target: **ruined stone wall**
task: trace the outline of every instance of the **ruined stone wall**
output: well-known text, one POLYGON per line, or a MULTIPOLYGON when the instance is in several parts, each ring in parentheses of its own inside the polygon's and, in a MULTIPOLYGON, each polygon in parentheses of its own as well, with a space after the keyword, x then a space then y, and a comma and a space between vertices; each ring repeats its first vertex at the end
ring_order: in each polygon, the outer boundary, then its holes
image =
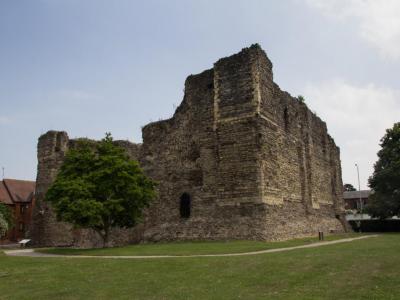
POLYGON ((276 213, 279 219, 284 219, 285 225, 276 227, 273 231, 278 232, 278 235, 308 234, 318 229, 326 231, 331 230, 339 231, 343 230, 343 206, 340 161, 340 153, 333 140, 328 134, 326 124, 317 116, 309 110, 305 103, 283 91, 272 80, 273 76, 270 62, 263 51, 259 48, 254 50, 258 53, 259 60, 255 73, 257 88, 256 101, 258 105, 259 120, 261 180, 263 202, 279 208, 269 215, 272 219, 276 213))
MULTIPOLYGON (((33 213, 33 222, 31 230, 31 236, 34 245, 47 246, 59 246, 94 247, 98 247, 102 246, 102 240, 97 233, 92 230, 74 228, 68 223, 57 221, 55 214, 50 204, 44 201, 45 195, 48 189, 54 181, 63 162, 67 151, 76 145, 76 140, 70 139, 66 132, 50 131, 40 137, 38 143, 38 166, 36 184, 36 202, 35 209, 33 213)), ((136 228, 130 229, 114 229, 111 233, 110 245, 123 245, 136 242, 142 239, 143 226, 137 226, 136 228)), ((140 145, 130 143, 126 141, 115 141, 116 144, 124 148, 133 159, 137 159, 140 151, 140 145)))
MULTIPOLYGON (((251 46, 232 56, 218 60, 212 69, 188 77, 185 83, 185 94, 182 102, 171 119, 152 123, 143 128, 143 142, 141 146, 127 142, 119 142, 131 156, 139 161, 146 174, 158 183, 158 196, 146 211, 144 221, 140 228, 115 234, 119 239, 117 243, 125 243, 140 239, 145 241, 199 239, 244 239, 279 240, 315 234, 319 230, 327 231, 344 231, 342 188, 339 150, 327 132, 326 124, 297 99, 282 91, 273 81, 272 64, 259 46, 251 46), (189 195, 191 202, 191 213, 189 218, 182 218, 180 214, 180 199, 183 194, 189 195)), ((38 141, 38 200, 43 199, 44 194, 59 168, 66 150, 73 144, 64 133, 49 132, 38 141)), ((42 244, 66 244, 81 245, 94 237, 84 231, 68 231, 50 215, 42 218, 41 231, 37 239, 42 244)))
POLYGON ((343 213, 343 205, 339 150, 327 132, 326 124, 310 111, 304 103, 284 92, 273 82, 272 65, 262 49, 256 46, 214 63, 214 68, 198 75, 189 77, 186 83, 184 100, 172 119, 147 125, 143 131, 143 148, 152 159, 144 162, 144 166, 154 164, 155 176, 162 184, 159 198, 150 211, 154 213, 146 220, 145 240, 218 238, 243 239, 282 239, 313 234, 319 230, 339 232, 345 230, 339 218, 343 213), (193 197, 193 210, 190 220, 179 218, 179 198, 185 191, 193 197), (192 164, 185 153, 192 145, 196 145, 196 164, 192 164), (196 172, 202 180, 194 181, 185 172, 196 172))
POLYGON ((182 103, 172 119, 151 124, 143 128, 142 165, 151 177, 160 182, 159 199, 150 207, 145 226, 145 240, 201 239, 263 239, 266 214, 265 206, 259 205, 261 188, 258 173, 258 155, 253 82, 252 61, 256 59, 249 49, 231 57, 219 60, 212 69, 188 78, 185 84, 185 95, 182 103), (192 200, 192 210, 190 219, 181 218, 179 214, 179 198, 184 193, 188 193, 192 200))

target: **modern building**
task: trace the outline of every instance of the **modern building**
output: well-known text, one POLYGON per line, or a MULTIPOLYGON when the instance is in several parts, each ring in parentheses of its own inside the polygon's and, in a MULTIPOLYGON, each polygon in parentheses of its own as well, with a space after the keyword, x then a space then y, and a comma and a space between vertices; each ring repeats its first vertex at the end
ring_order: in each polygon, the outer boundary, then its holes
POLYGON ((350 224, 354 231, 365 232, 400 232, 400 218, 397 216, 389 217, 391 218, 382 219, 372 216, 364 212, 362 214, 360 207, 362 202, 362 208, 365 208, 368 203, 368 197, 374 192, 370 190, 363 190, 361 191, 348 191, 344 192, 343 197, 345 202, 346 216, 346 221, 350 224))
POLYGON ((343 196, 345 204, 345 209, 348 210, 355 210, 357 211, 361 209, 361 203, 363 208, 364 207, 365 207, 368 201, 368 197, 370 196, 371 192, 371 190, 363 190, 359 191, 344 191, 343 196))
POLYGON ((34 195, 35 193, 35 187, 36 183, 34 181, 30 181, 11 179, 5 179, 0 182, 0 202, 9 206, 13 213, 14 219, 14 226, 8 231, 6 236, 1 241, 11 241, 13 242, 18 241, 26 237, 29 226, 31 222, 33 208, 35 201, 34 195))

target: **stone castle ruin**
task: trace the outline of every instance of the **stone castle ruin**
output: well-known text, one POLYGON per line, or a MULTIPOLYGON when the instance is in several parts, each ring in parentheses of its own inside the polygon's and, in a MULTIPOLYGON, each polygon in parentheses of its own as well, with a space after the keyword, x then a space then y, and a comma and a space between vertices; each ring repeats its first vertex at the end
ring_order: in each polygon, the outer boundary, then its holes
MULTIPOLYGON (((262 49, 256 44, 232 56, 218 60, 213 68, 186 78, 184 99, 171 119, 147 124, 142 130, 143 144, 135 144, 125 141, 116 141, 120 146, 124 147, 132 158, 139 161, 146 174, 158 183, 158 196, 146 211, 143 223, 132 229, 115 229, 112 235, 112 244, 118 245, 140 241, 226 239, 282 240, 297 237, 315 235, 318 231, 331 232, 344 232, 347 226, 345 221, 339 148, 327 132, 326 124, 307 108, 306 104, 284 92, 273 81, 272 64, 262 49)), ((102 243, 94 232, 83 229, 74 229, 68 224, 57 222, 51 208, 43 199, 48 188, 54 180, 66 152, 75 142, 64 132, 50 131, 40 137, 38 145, 37 206, 32 236, 37 244, 45 246, 95 246, 102 243)))

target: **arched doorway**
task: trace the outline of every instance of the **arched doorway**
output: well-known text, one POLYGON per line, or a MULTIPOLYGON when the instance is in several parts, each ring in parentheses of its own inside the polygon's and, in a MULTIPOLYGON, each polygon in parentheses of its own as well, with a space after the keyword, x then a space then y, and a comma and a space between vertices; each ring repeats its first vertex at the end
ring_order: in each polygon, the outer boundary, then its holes
POLYGON ((186 219, 190 217, 191 213, 191 198, 189 194, 187 193, 183 193, 180 198, 180 217, 186 219))

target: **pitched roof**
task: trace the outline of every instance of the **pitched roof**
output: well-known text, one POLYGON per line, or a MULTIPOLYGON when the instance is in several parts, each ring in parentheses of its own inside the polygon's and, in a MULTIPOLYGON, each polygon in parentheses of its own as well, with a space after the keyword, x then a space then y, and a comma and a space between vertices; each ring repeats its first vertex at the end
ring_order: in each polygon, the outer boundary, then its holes
POLYGON ((10 205, 14 203, 13 202, 3 181, 0 181, 0 202, 6 204, 10 205))
POLYGON ((2 183, 5 187, 13 203, 14 202, 31 202, 35 192, 35 187, 36 183, 33 181, 18 180, 12 179, 4 179, 2 183))
POLYGON ((363 190, 359 191, 345 191, 343 195, 344 199, 359 199, 360 197, 360 191, 361 193, 361 198, 368 198, 371 193, 371 190, 363 190))

